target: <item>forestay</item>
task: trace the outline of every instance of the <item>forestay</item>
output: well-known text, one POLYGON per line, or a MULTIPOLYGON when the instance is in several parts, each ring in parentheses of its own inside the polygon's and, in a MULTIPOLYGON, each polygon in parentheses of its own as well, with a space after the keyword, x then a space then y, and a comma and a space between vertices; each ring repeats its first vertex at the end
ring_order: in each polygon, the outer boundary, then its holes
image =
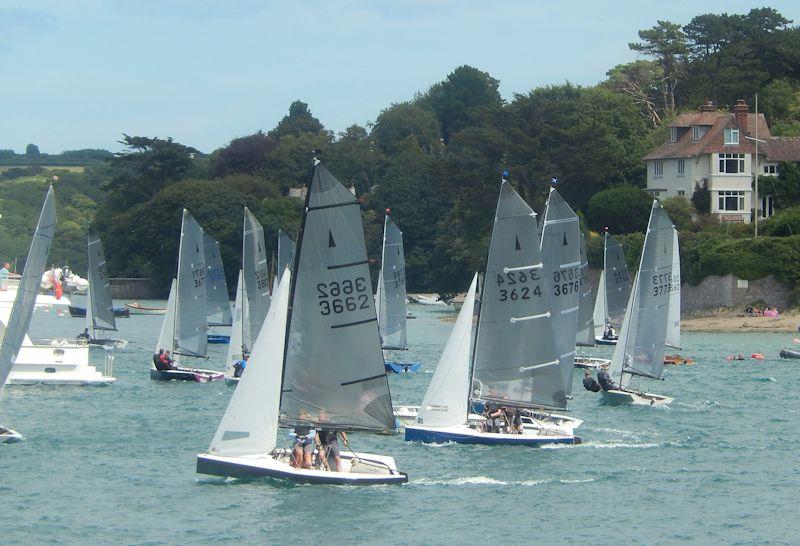
POLYGON ((465 300, 422 402, 416 421, 419 424, 434 426, 451 426, 465 424, 468 416, 470 354, 472 337, 472 328, 477 282, 477 273, 473 278, 465 300))
POLYGON ((281 410, 287 424, 300 423, 344 429, 387 430, 395 427, 388 382, 384 367, 366 253, 360 207, 352 194, 322 165, 317 164, 309 189, 295 259, 285 362, 281 410))
POLYGON ((205 278, 206 268, 204 256, 203 229, 185 208, 183 214, 178 264, 175 333, 175 343, 174 352, 186 356, 205 357, 207 348, 206 301, 206 289, 205 278))
POLYGON ((158 353, 161 349, 173 351, 175 342, 176 301, 177 297, 177 281, 173 278, 172 280, 166 308, 158 340, 155 349, 155 353, 158 353))
POLYGON ((93 330, 116 330, 116 328, 110 284, 107 271, 107 266, 102 243, 99 237, 93 234, 88 234, 88 266, 89 296, 87 304, 87 318, 93 330))
POLYGON ((530 407, 565 408, 566 397, 551 325, 547 283, 543 280, 536 215, 505 179, 501 185, 490 245, 480 309, 473 363, 472 397, 476 399, 497 401, 510 405, 530 407))
POLYGON ((681 282, 680 259, 678 232, 674 229, 673 238, 673 254, 672 277, 672 286, 670 296, 669 310, 666 341, 666 345, 675 348, 681 348, 680 330, 681 320, 681 282))
POLYGON ((541 239, 541 255, 547 282, 554 342, 557 353, 565 391, 567 395, 571 395, 575 353, 575 341, 578 322, 580 291, 581 258, 580 251, 580 230, 578 217, 555 189, 551 187, 546 206, 541 239))
POLYGON ((206 265, 206 277, 207 305, 206 309, 207 319, 207 324, 213 326, 228 326, 232 324, 232 317, 225 275, 218 241, 205 232, 203 236, 204 244, 204 254, 206 265))
POLYGON ((381 268, 378 283, 378 318, 382 344, 384 349, 406 349, 406 299, 405 266, 402 232, 387 213, 385 220, 381 268))
POLYGON ((15 362, 19 351, 28 330, 41 280, 42 274, 45 269, 50 247, 54 234, 56 222, 56 212, 53 189, 51 185, 47 192, 33 236, 28 255, 11 311, 0 346, 0 388, 1 390, 15 362))
POLYGON ((592 304, 592 291, 589 276, 589 270, 588 257, 586 252, 585 235, 581 233, 580 242, 580 263, 579 298, 579 306, 577 332, 575 341, 577 346, 595 346, 595 328, 592 304))
POLYGON ((244 212, 242 269, 248 301, 250 335, 252 339, 256 339, 268 311, 270 303, 267 257, 263 227, 249 210, 245 207, 244 212))
POLYGON ((247 317, 247 301, 241 269, 238 276, 231 332, 228 348, 226 362, 227 366, 242 359, 245 353, 249 353, 252 346, 250 335, 249 323, 247 317))
POLYGON ((259 455, 269 453, 276 445, 280 399, 281 371, 283 366, 286 325, 291 278, 291 274, 285 274, 273 296, 273 300, 262 329, 257 338, 247 365, 233 394, 209 449, 210 453, 226 456, 259 455))
POLYGON ((667 322, 672 284, 673 251, 674 245, 673 234, 674 228, 671 221, 657 200, 654 200, 639 266, 618 342, 613 355, 609 372, 613 380, 626 386, 633 375, 660 379, 662 375, 667 322))

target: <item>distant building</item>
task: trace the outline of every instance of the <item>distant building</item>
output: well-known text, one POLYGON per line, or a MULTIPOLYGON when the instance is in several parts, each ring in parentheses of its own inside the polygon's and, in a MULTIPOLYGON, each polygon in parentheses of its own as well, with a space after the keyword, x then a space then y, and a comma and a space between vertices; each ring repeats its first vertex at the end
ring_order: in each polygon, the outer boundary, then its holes
POLYGON ((289 197, 302 199, 306 198, 307 191, 307 187, 303 186, 299 187, 295 187, 289 188, 289 197))
MULTIPOLYGON (((778 175, 778 163, 785 161, 800 161, 800 138, 772 137, 763 114, 752 114, 745 100, 738 100, 731 113, 719 110, 709 100, 695 112, 680 114, 670 125, 670 138, 643 158, 647 164, 647 191, 658 198, 677 196, 691 197, 694 191, 706 187, 710 193, 711 211, 706 211, 718 216, 721 221, 750 223, 753 212, 753 173, 774 176, 778 175), (757 162, 753 159, 756 149, 755 142, 745 137, 759 138, 757 162)), ((769 217, 773 211, 772 196, 760 195, 760 210, 762 218, 769 217)))

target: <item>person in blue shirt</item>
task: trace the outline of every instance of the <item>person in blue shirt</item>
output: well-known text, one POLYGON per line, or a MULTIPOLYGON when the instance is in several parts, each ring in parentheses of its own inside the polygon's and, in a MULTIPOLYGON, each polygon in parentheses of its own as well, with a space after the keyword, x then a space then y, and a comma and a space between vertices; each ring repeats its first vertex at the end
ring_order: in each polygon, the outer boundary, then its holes
POLYGON ((247 362, 249 358, 249 354, 244 353, 242 358, 234 363, 234 377, 239 378, 241 377, 245 368, 246 368, 247 362))

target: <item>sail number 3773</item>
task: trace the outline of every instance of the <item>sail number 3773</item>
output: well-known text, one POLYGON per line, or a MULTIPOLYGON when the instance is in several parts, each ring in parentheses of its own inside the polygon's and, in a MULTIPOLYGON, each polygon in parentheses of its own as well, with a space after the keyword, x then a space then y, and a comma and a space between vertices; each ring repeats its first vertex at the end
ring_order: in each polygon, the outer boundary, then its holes
POLYGON ((369 309, 369 300, 367 280, 363 277, 359 277, 355 279, 346 279, 340 282, 334 281, 327 283, 318 283, 316 288, 320 307, 320 311, 323 316, 330 315, 331 313, 338 314, 355 311, 361 309, 369 309))
POLYGON ((653 295, 656 296, 671 292, 674 290, 676 291, 680 288, 673 285, 673 276, 670 272, 665 274, 655 275, 652 276, 652 283, 653 295))

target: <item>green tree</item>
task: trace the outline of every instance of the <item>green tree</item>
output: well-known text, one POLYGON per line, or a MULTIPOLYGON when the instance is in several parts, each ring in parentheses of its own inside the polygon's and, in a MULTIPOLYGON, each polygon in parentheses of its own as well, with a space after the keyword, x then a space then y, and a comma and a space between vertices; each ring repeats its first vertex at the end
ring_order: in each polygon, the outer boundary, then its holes
POLYGON ((390 154, 397 152, 404 143, 408 137, 413 137, 421 149, 428 153, 434 153, 441 149, 440 139, 441 135, 439 124, 435 114, 413 103, 400 103, 382 111, 378 117, 372 129, 372 135, 383 152, 390 154))
POLYGON ((40 155, 40 151, 37 145, 33 144, 28 144, 26 147, 26 155, 29 156, 38 156, 40 155))
POLYGON ((658 127, 662 121, 663 109, 658 107, 659 91, 660 85, 663 78, 663 69, 656 63, 652 61, 640 60, 625 64, 618 65, 607 72, 608 79, 603 85, 617 92, 627 95, 640 109, 642 114, 654 127, 658 127))
POLYGON ((657 25, 648 30, 640 30, 638 34, 640 41, 629 43, 629 48, 633 50, 655 59, 662 71, 662 93, 664 110, 668 114, 673 114, 676 110, 676 99, 677 89, 683 78, 687 42, 686 35, 679 24, 659 20, 657 25))
POLYGON ((666 197, 660 201, 664 209, 678 230, 682 231, 691 229, 693 225, 693 218, 697 213, 692 204, 686 197, 680 196, 666 197))
POLYGON ((647 226, 653 199, 650 195, 639 188, 628 186, 621 186, 597 192, 589 201, 587 216, 588 223, 593 230, 601 232, 607 227, 612 234, 624 234, 634 232, 644 232, 647 226))
POLYGON ((211 171, 213 176, 220 177, 235 173, 255 174, 266 168, 269 154, 278 145, 273 139, 260 131, 254 134, 232 140, 226 147, 216 150, 211 159, 211 171))
POLYGON ((280 140, 288 135, 297 136, 303 133, 319 134, 325 132, 324 128, 320 121, 311 114, 307 103, 297 100, 290 105, 289 112, 268 135, 271 139, 280 140))

